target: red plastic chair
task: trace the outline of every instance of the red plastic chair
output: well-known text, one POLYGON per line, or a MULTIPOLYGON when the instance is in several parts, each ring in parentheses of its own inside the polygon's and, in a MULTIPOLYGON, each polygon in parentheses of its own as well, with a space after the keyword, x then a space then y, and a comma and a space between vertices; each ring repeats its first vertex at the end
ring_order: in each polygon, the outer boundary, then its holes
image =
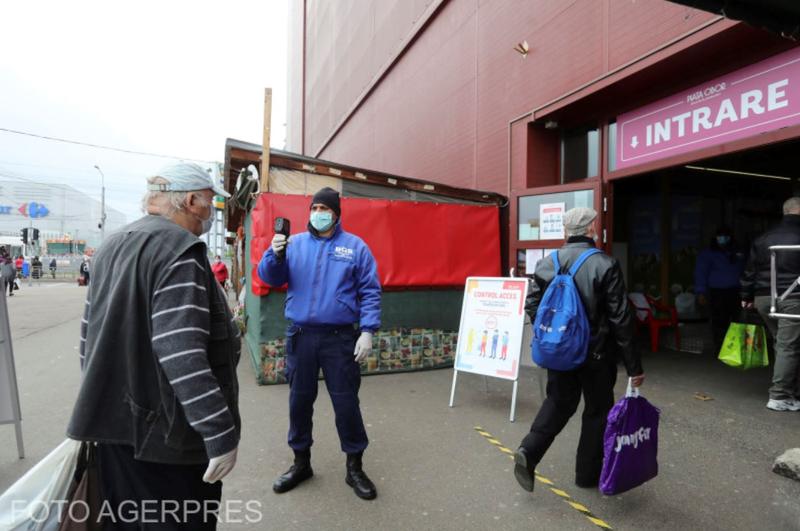
POLYGON ((635 307, 635 316, 637 324, 648 329, 650 334, 651 352, 658 352, 659 338, 661 328, 670 327, 674 328, 676 347, 680 351, 680 333, 678 325, 677 310, 673 307, 662 303, 649 296, 642 293, 630 293, 628 297, 630 302, 635 307))

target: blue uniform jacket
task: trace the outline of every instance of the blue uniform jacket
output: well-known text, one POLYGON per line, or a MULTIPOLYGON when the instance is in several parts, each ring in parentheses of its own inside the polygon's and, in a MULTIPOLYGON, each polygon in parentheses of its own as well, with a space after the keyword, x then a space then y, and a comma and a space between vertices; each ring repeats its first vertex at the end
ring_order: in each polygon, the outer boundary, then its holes
POLYGON ((378 279, 376 263, 367 245, 359 237, 343 231, 339 223, 330 238, 321 238, 309 232, 293 235, 286 249, 285 260, 278 260, 271 247, 264 254, 258 266, 258 275, 265 282, 276 287, 289 283, 285 309, 286 318, 297 325, 345 325, 358 323, 363 331, 375 332, 380 326, 381 287, 378 279))
POLYGON ((695 271, 695 291, 699 294, 706 294, 709 289, 722 289, 739 288, 741 275, 744 269, 744 258, 742 253, 734 252, 734 258, 733 263, 729 257, 729 253, 719 250, 709 248, 702 251, 697 257, 695 271))

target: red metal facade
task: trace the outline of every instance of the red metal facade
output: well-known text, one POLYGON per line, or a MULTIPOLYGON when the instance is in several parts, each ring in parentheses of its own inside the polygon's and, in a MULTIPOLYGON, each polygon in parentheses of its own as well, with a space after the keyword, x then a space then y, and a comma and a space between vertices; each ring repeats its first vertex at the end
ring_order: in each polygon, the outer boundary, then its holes
MULTIPOLYGON (((403 39, 431 2, 307 1, 306 116, 306 153, 327 159, 453 185, 509 193, 509 162, 515 169, 512 189, 527 188, 529 182, 517 172, 531 165, 526 144, 542 139, 514 139, 509 161, 509 121, 591 81, 714 19, 713 15, 660 0, 446 0, 383 77, 373 86, 369 83, 395 50, 388 44, 403 39), (526 59, 513 50, 514 45, 525 40, 531 49, 526 59), (367 20, 381 21, 382 31, 366 31, 367 20), (362 104, 351 110, 364 91, 369 91, 362 104), (347 116, 347 121, 337 130, 338 123, 347 116)), ((514 129, 524 131, 524 121, 514 129)))
MULTIPOLYGON (((379 72, 397 55, 404 40, 415 31, 415 25, 435 0, 382 0, 378 2, 358 0, 305 0, 306 51, 305 62, 305 154, 313 154, 325 141, 338 123, 347 115, 354 103, 379 72)), ((290 48, 297 47, 296 41, 290 48)))

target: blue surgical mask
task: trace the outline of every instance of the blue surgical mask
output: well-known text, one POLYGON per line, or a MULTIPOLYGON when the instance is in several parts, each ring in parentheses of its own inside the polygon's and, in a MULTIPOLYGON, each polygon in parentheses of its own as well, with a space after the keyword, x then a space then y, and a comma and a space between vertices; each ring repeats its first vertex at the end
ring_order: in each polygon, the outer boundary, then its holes
POLYGON ((717 243, 721 246, 725 246, 729 244, 731 239, 730 236, 722 235, 716 237, 716 239, 717 243))
POLYGON ((331 228, 333 224, 333 216, 331 212, 327 212, 313 211, 310 216, 310 223, 316 230, 320 232, 324 232, 331 228))

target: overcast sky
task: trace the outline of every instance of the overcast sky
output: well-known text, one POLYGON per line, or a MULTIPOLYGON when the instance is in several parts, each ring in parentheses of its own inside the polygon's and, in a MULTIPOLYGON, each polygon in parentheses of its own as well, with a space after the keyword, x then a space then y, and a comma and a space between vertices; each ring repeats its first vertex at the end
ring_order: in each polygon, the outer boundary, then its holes
MULTIPOLYGON (((209 161, 224 161, 224 140, 229 137, 261 144, 262 139, 264 87, 273 87, 271 146, 281 148, 285 142, 286 100, 287 0, 165 1, 110 2, 70 0, 3 3, 0 31, 0 128, 132 150, 209 161)), ((56 142, 0 131, 0 181, 11 178, 68 184, 96 198, 100 198, 100 175, 93 165, 99 165, 106 176, 106 202, 132 220, 139 216, 138 202, 144 191, 144 178, 171 160, 164 158, 141 156, 56 142)))

